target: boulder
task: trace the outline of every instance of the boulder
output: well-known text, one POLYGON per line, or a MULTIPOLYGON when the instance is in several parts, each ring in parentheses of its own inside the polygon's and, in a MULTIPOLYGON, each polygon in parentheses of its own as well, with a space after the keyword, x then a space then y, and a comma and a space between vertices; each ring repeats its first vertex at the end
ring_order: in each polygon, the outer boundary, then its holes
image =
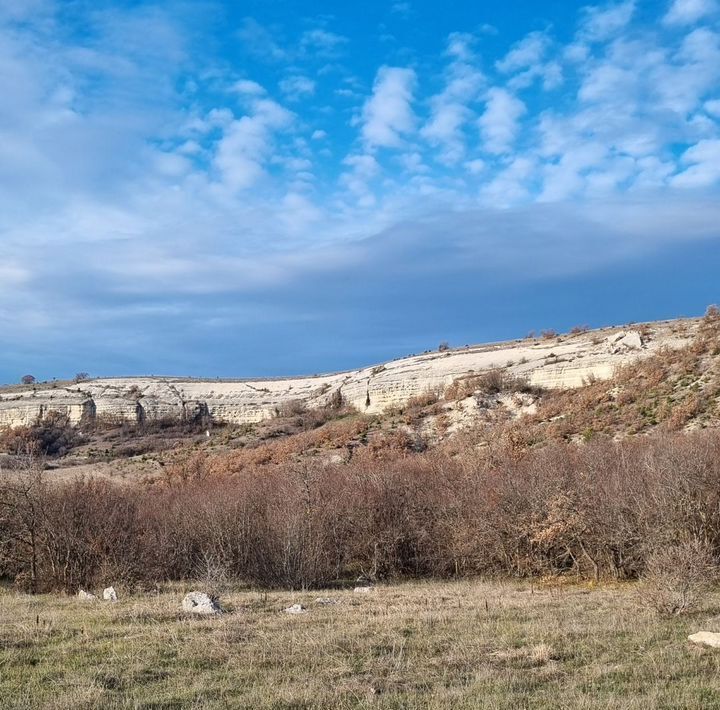
POLYGON ((691 642, 716 648, 720 648, 720 633, 712 632, 702 631, 689 635, 688 638, 691 642))
POLYGON ((81 588, 78 592, 78 598, 84 600, 96 600, 97 598, 94 594, 87 592, 82 589, 81 588))
POLYGON ((111 585, 110 587, 103 589, 103 600, 109 601, 116 602, 118 599, 116 591, 111 585))
POLYGON ((296 603, 285 609, 285 613, 292 614, 302 614, 307 613, 307 609, 299 603, 296 603))
POLYGON ((216 615, 222 613, 218 600, 205 593, 199 592, 190 592, 184 598, 182 604, 183 610, 187 612, 202 615, 216 615))

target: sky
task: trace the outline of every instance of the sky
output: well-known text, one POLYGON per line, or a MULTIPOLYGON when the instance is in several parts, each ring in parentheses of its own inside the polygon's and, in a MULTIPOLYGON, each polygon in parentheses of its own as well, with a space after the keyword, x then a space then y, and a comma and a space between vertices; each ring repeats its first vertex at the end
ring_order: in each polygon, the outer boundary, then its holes
POLYGON ((610 325, 700 314, 720 296, 720 0, 620 0, 590 4, 565 0, 484 2, 415 0, 351 3, 287 0, 0 0, 0 382, 14 382, 27 373, 39 378, 144 374, 228 377, 309 374, 362 366, 438 347, 523 337, 531 330, 610 325))

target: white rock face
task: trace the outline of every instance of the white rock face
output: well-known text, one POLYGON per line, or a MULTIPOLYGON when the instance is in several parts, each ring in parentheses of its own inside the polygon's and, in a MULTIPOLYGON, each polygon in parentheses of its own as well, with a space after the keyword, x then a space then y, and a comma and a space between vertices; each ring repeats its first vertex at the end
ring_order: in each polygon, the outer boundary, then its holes
POLYGON ((296 603, 284 609, 285 613, 292 614, 294 615, 307 613, 307 609, 299 603, 296 603))
POLYGON ((103 600, 109 601, 116 602, 118 599, 116 591, 111 585, 110 587, 103 589, 103 600))
POLYGON ((209 596, 208 594, 200 592, 190 592, 184 598, 182 604, 183 610, 187 612, 202 615, 214 615, 222 613, 218 601, 209 596))
POLYGON ((456 379, 500 367, 513 376, 528 378, 533 385, 551 388, 578 388, 589 378, 608 379, 618 366, 652 354, 662 347, 677 348, 689 343, 697 330, 698 320, 656 322, 643 329, 649 337, 643 338, 637 330, 615 328, 545 339, 530 339, 465 347, 443 352, 430 352, 352 371, 325 375, 264 380, 208 380, 173 378, 112 378, 91 380, 60 386, 45 385, 0 388, 0 427, 31 424, 52 411, 63 412, 74 425, 84 420, 139 421, 168 417, 198 421, 211 420, 228 423, 253 423, 273 416, 278 408, 293 400, 300 400, 309 408, 323 407, 339 390, 345 402, 366 413, 375 414, 393 406, 402 406, 412 397, 432 391, 442 391, 456 379))
POLYGON ((88 601, 97 599, 97 597, 93 594, 80 589, 78 592, 78 598, 84 600, 88 601))
POLYGON ((688 636, 688 640, 694 643, 708 646, 716 648, 720 648, 720 633, 702 631, 688 636))

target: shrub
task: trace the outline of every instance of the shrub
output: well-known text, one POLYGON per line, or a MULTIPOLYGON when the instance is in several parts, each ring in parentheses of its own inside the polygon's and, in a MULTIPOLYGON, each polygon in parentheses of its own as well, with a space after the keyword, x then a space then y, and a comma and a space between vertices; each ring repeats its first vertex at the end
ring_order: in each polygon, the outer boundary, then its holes
POLYGON ((659 547, 649 554, 642 578, 641 599, 643 603, 661 615, 679 615, 693 610, 699 605, 717 579, 718 569, 708 544, 696 539, 659 547))

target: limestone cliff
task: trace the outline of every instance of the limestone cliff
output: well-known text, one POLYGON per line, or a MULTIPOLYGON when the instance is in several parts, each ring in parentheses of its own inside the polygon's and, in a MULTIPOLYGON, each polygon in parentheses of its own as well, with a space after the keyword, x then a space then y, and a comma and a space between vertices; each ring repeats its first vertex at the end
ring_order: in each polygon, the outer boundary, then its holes
POLYGON ((551 388, 571 388, 579 386, 589 378, 609 378, 618 366, 649 355, 663 347, 678 348, 689 343, 697 330, 698 320, 683 320, 646 324, 641 327, 612 328, 556 337, 474 346, 442 352, 431 352, 353 371, 318 376, 261 380, 213 380, 164 377, 103 378, 77 383, 44 384, 0 388, 0 426, 17 426, 36 422, 51 411, 65 412, 73 423, 99 418, 131 422, 169 417, 183 419, 205 416, 217 422, 248 423, 268 418, 286 403, 298 399, 310 407, 324 406, 339 390, 345 402, 362 412, 377 413, 430 390, 442 390, 458 378, 500 367, 515 375, 528 378, 531 384, 551 388))

